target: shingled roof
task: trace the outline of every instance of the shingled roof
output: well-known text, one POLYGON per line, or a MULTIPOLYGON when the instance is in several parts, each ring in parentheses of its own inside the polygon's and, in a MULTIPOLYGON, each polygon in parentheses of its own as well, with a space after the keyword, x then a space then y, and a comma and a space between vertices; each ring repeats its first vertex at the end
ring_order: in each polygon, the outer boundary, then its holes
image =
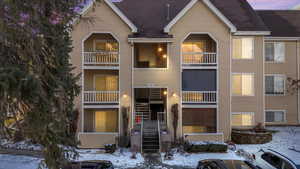
POLYGON ((300 37, 300 11, 294 10, 258 10, 257 12, 263 20, 266 25, 270 30, 271 32, 271 36, 276 37, 300 37))
MULTIPOLYGON (((171 37, 166 33, 163 32, 164 28, 184 7, 193 0, 123 0, 121 1, 113 2, 120 10, 125 15, 133 22, 138 29, 138 33, 133 36, 136 37, 149 37, 153 38, 162 37, 171 37), (167 19, 167 4, 170 4, 170 10, 169 19, 167 19)), ((247 1, 243 0, 210 0, 215 7, 236 27, 238 31, 268 31, 268 28, 266 27, 261 19, 248 3, 247 1)))

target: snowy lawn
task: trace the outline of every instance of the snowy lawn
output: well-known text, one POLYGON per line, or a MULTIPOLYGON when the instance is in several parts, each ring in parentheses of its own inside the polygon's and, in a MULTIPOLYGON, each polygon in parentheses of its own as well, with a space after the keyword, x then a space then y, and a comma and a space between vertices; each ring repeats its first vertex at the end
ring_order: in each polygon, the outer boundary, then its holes
POLYGON ((0 169, 35 169, 38 167, 41 160, 40 158, 36 158, 27 156, 9 155, 0 154, 0 169))
POLYGON ((263 148, 267 149, 266 148, 274 149, 280 152, 284 151, 290 148, 294 148, 298 150, 300 150, 300 127, 269 127, 267 128, 271 130, 280 131, 278 132, 273 134, 273 140, 269 143, 258 145, 237 145, 237 149, 243 149, 248 152, 251 153, 255 153, 259 151, 259 150, 263 148))

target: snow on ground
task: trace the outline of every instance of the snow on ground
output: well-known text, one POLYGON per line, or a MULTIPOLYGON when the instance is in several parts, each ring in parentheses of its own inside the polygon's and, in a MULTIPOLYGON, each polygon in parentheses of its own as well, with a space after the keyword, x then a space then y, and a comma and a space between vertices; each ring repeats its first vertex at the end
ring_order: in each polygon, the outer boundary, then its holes
POLYGON ((115 168, 116 167, 129 168, 134 167, 144 162, 144 159, 140 153, 137 153, 136 155, 136 159, 133 159, 131 158, 132 154, 128 149, 125 149, 121 152, 119 148, 115 153, 111 154, 102 153, 104 152, 102 151, 96 150, 92 149, 94 150, 79 150, 80 155, 78 160, 80 161, 93 160, 108 160, 112 162, 115 168))
POLYGON ((9 155, 0 154, 0 169, 35 169, 38 167, 41 160, 40 158, 36 158, 27 156, 23 156, 9 155))
MULTIPOLYGON (((244 160, 244 158, 240 156, 238 156, 235 152, 231 151, 226 152, 228 153, 194 153, 190 154, 186 153, 182 154, 178 153, 174 154, 174 156, 173 160, 162 160, 163 163, 169 165, 174 165, 188 167, 196 167, 198 163, 200 160, 215 159, 225 159, 223 160, 229 159, 244 160)), ((162 156, 163 157, 164 153, 162 156)))
POLYGON ((1 139, 0 142, 0 147, 3 148, 7 148, 21 150, 27 150, 40 151, 42 148, 43 147, 37 144, 33 144, 29 141, 22 141, 14 143, 9 141, 5 139, 1 139))
POLYGON ((266 148, 274 149, 281 152, 289 149, 290 148, 294 148, 298 150, 300 150, 300 127, 269 127, 267 128, 271 130, 280 131, 278 132, 273 134, 273 140, 269 143, 258 145, 237 145, 237 149, 243 149, 248 152, 251 153, 255 153, 259 151, 259 150, 263 148, 268 149, 266 148))

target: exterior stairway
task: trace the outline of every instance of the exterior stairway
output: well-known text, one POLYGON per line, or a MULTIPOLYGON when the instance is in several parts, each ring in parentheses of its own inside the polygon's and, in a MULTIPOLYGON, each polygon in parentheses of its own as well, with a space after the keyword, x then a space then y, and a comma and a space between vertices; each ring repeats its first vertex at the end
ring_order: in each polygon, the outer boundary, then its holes
POLYGON ((143 153, 159 153, 159 139, 157 121, 153 121, 147 120, 149 121, 144 121, 143 128, 143 132, 142 147, 143 153))
POLYGON ((150 118, 150 107, 149 103, 136 103, 135 106, 136 113, 136 117, 141 117, 141 119, 145 120, 149 120, 150 118))

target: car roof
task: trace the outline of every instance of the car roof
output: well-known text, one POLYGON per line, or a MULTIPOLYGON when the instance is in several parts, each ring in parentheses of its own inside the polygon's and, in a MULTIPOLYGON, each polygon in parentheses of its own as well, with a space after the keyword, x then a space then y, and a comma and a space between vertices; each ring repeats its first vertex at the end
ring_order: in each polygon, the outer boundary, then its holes
POLYGON ((278 150, 268 149, 267 150, 269 151, 279 155, 282 156, 288 160, 298 168, 296 169, 300 169, 300 151, 296 150, 288 149, 283 150, 279 152, 278 150))

